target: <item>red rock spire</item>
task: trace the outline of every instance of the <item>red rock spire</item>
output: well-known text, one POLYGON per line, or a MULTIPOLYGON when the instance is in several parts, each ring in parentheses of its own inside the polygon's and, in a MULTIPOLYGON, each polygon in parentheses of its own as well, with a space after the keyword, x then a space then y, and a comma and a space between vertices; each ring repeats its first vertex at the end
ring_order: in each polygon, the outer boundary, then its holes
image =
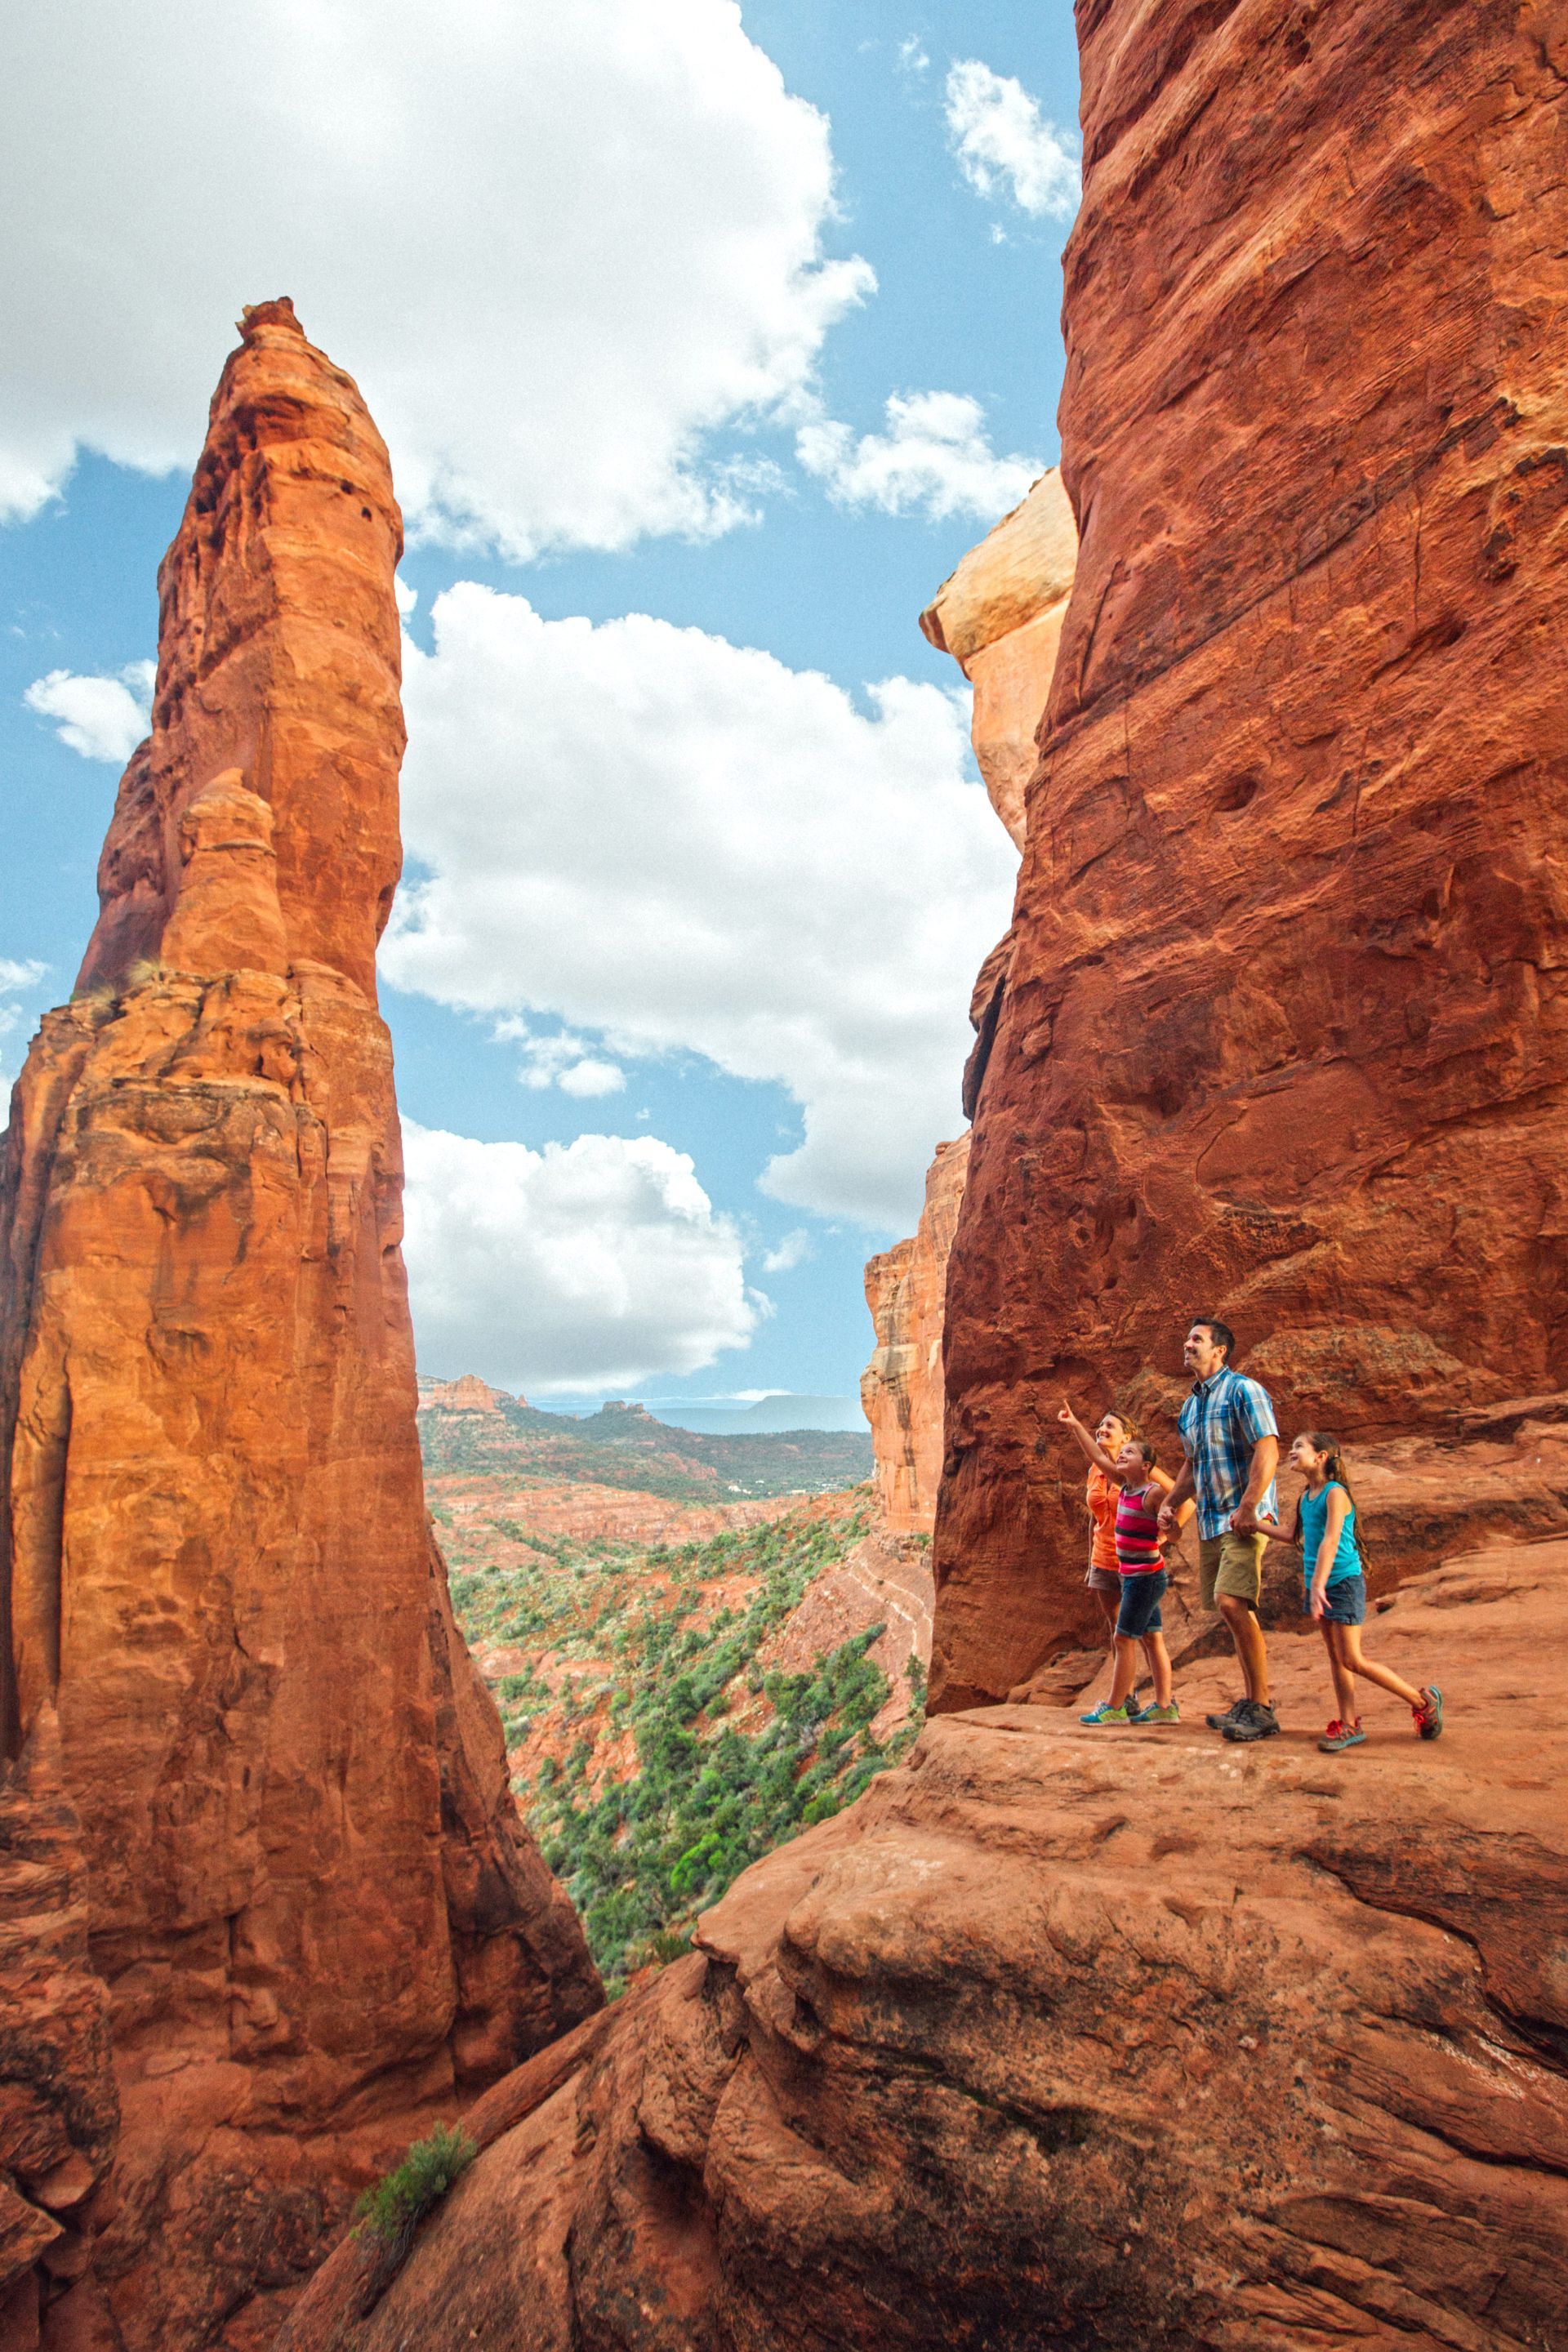
POLYGON ((79 977, 78 989, 121 985, 135 962, 156 962, 182 872, 181 821, 190 800, 229 768, 275 811, 279 901, 294 959, 331 965, 374 998, 374 951, 401 869, 396 782, 405 739, 399 701, 400 643, 393 576, 404 542, 386 450, 351 378, 307 341, 287 297, 247 309, 211 406, 208 433, 179 530, 160 568, 160 646, 151 737, 128 766, 99 868, 101 913, 79 977))
POLYGON ((49 1706, 58 1709, 60 1774, 82 1825, 93 1958, 109 1983, 125 2126, 101 2218, 113 2244, 114 2310, 131 2352, 175 2352, 207 2342, 211 2310, 242 2302, 285 2238, 302 2263, 344 2196, 429 2117, 584 2015, 600 1995, 578 1926, 515 1814, 498 1718, 456 1631, 424 1507, 401 1235, 402 1170, 389 1038, 374 1005, 374 954, 398 873, 397 522, 384 449, 350 379, 310 346, 281 301, 250 310, 221 381, 186 513, 162 572, 162 637, 153 736, 129 765, 100 871, 103 910, 74 1002, 47 1016, 18 1085, 0 1168, 0 1595, 9 1753, 49 1706))

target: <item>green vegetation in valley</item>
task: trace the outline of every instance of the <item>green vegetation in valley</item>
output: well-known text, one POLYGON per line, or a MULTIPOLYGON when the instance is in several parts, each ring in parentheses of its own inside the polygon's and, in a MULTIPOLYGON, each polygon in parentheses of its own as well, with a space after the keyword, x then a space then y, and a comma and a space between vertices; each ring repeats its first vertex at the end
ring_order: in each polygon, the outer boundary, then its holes
POLYGON ((924 1675, 915 1666, 916 1717, 884 1743, 870 1729, 889 1694, 888 1678, 868 1653, 883 1629, 874 1625, 794 1674, 763 1667, 758 1654, 822 1570, 844 1556, 865 1531, 865 1503, 854 1496, 842 1513, 805 1510, 680 1548, 556 1543, 524 1565, 454 1577, 454 1600, 468 1639, 480 1644, 512 1643, 535 1655, 497 1689, 510 1748, 543 1730, 552 1748, 518 1789, 536 1835, 582 1916, 595 1958, 612 1990, 635 1969, 683 1950, 692 1923, 745 1866, 801 1829, 835 1813, 906 1749, 918 1729, 924 1675))

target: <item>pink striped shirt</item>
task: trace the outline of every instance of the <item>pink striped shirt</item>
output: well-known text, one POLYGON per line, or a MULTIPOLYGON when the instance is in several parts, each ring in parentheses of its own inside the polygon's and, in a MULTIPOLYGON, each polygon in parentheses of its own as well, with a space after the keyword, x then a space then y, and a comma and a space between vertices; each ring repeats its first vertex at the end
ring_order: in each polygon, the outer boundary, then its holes
POLYGON ((1142 1490, 1122 1489, 1118 1504, 1115 1532, 1118 1566, 1123 1577, 1157 1571, 1164 1566, 1161 1551, 1157 1517, 1163 1497, 1163 1489, 1153 1482, 1142 1490))

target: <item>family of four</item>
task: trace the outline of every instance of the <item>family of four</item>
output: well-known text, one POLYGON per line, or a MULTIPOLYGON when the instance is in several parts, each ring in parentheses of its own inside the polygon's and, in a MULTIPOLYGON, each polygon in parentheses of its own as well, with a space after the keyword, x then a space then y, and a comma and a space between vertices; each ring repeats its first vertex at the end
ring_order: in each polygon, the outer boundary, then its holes
POLYGON ((1160 1606, 1169 1583, 1163 1545, 1195 1512, 1198 1523, 1200 1597, 1205 1610, 1218 1609, 1230 1635, 1244 1682, 1244 1693, 1226 1712, 1205 1719, 1229 1741, 1252 1742, 1276 1735, 1280 1724, 1269 1699, 1268 1653, 1259 1618, 1264 1550, 1271 1537, 1302 1549, 1305 1611, 1321 1626, 1337 1710, 1319 1747, 1338 1753, 1365 1739, 1356 1705, 1358 1679, 1388 1691, 1411 1707, 1418 1736, 1432 1740, 1442 1732, 1443 1701, 1435 1685, 1415 1686, 1363 1654, 1361 1630, 1367 1612, 1364 1560, 1343 1451, 1332 1437, 1307 1432, 1294 1439, 1289 1459, 1305 1481, 1289 1536, 1279 1528, 1276 1484, 1280 1443, 1271 1401, 1262 1386, 1232 1368, 1235 1336, 1226 1323, 1206 1316, 1192 1322, 1183 1354, 1194 1384, 1178 1418, 1184 1461, 1174 1480, 1157 1466, 1153 1448, 1118 1413, 1107 1412, 1092 1433, 1066 1402, 1059 1414, 1091 1463, 1086 1495, 1093 1528, 1088 1583, 1097 1595, 1111 1633, 1113 1680, 1110 1698, 1080 1719, 1088 1725, 1154 1727, 1179 1721, 1160 1606), (1135 1696, 1141 1650, 1153 1684, 1153 1702, 1142 1708, 1135 1696))

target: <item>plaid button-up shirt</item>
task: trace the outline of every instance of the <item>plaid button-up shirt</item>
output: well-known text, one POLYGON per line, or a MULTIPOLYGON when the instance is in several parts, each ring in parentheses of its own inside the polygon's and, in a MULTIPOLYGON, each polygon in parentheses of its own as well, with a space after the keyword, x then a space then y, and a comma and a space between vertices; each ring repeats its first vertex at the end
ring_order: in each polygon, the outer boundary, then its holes
MULTIPOLYGON (((1205 1539, 1222 1536, 1245 1491, 1253 1451, 1260 1437, 1279 1434, 1271 1401, 1261 1385, 1225 1365, 1207 1381, 1195 1382, 1180 1412, 1179 1426, 1183 1445, 1193 1468, 1199 1535, 1205 1539)), ((1277 1487, 1272 1480, 1257 1507, 1260 1516, 1278 1516, 1277 1487)))

